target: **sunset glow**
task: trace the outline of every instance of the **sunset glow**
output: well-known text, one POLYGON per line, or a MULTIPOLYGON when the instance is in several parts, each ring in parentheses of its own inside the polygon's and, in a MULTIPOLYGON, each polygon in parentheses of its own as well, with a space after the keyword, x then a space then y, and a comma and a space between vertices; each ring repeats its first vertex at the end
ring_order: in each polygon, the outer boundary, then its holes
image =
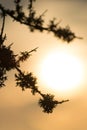
POLYGON ((47 56, 46 57, 42 62, 41 67, 41 76, 42 80, 49 88, 50 89, 60 92, 64 93, 67 92, 73 91, 77 89, 77 88, 81 83, 83 79, 83 68, 82 64, 80 60, 74 56, 64 52, 54 52, 52 53, 47 56))

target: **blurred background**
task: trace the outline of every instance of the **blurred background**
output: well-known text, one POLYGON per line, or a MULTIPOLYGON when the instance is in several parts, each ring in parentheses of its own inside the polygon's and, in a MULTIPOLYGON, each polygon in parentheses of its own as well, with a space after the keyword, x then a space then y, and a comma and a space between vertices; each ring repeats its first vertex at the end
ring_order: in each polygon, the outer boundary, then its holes
MULTIPOLYGON (((87 15, 86 17, 87 9, 87 1, 85 0, 43 0, 45 1, 40 0, 36 0, 35 4, 34 2, 34 7, 37 12, 37 16, 38 15, 42 14, 46 9, 47 11, 44 17, 46 21, 46 25, 48 24, 49 20, 53 18, 57 18, 57 21, 61 21, 60 26, 64 27, 68 25, 70 26, 72 31, 78 36, 84 37, 83 38, 83 40, 76 39, 72 42, 69 44, 60 40, 53 36, 53 34, 45 32, 43 33, 36 31, 32 34, 27 27, 18 23, 12 21, 11 17, 7 17, 5 26, 5 30, 4 32, 7 36, 6 45, 13 43, 12 48, 16 54, 20 53, 20 51, 30 50, 36 47, 39 47, 37 51, 38 52, 33 53, 29 60, 25 62, 22 66, 22 69, 26 71, 33 72, 33 74, 37 77, 38 81, 39 89, 43 91, 44 92, 50 92, 55 95, 57 100, 68 99, 66 98, 70 99, 70 101, 61 105, 57 106, 57 107, 52 114, 47 114, 43 113, 41 108, 38 105, 38 101, 39 95, 33 96, 29 90, 22 92, 20 87, 15 87, 14 75, 15 71, 11 71, 8 75, 8 81, 6 81, 7 86, 1 89, 0 90, 0 129, 3 130, 12 130, 10 129, 17 130, 48 130, 46 129, 54 130, 52 129, 59 130, 78 130, 83 130, 81 129, 87 130, 87 112, 86 114, 87 106, 87 100, 86 102, 87 96, 87 35, 87 15), (64 49, 69 51, 72 55, 76 56, 80 60, 84 67, 84 79, 82 83, 81 83, 76 91, 72 92, 69 93, 71 94, 58 93, 58 94, 49 90, 47 86, 42 81, 39 75, 40 75, 40 70, 39 66, 42 62, 45 57, 50 53, 56 50, 57 50, 58 47, 58 50, 64 49)), ((14 8, 14 5, 12 0, 0 0, 0 3, 7 8, 14 8)), ((26 10, 27 2, 23 0, 23 4, 26 12, 26 10)), ((0 21, 0 26, 1 24, 1 19, 0 21)))

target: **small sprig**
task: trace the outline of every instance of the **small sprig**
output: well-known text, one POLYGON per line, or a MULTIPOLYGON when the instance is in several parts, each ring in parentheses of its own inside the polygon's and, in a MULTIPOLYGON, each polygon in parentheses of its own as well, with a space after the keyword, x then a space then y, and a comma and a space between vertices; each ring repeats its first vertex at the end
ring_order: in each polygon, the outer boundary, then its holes
POLYGON ((21 54, 18 58, 17 63, 23 62, 27 60, 31 55, 32 52, 36 52, 38 48, 37 46, 36 48, 32 49, 33 50, 21 52, 21 54))
POLYGON ((43 94, 41 99, 40 99, 38 103, 39 103, 40 107, 44 108, 43 109, 43 112, 48 113, 52 113, 54 108, 59 104, 61 104, 70 100, 66 100, 58 101, 54 99, 54 95, 48 94, 43 94))
POLYGON ((37 85, 37 78, 33 76, 33 74, 31 72, 26 74, 23 72, 18 68, 16 68, 19 73, 17 74, 15 74, 16 81, 16 85, 21 87, 23 91, 24 90, 28 88, 29 89, 31 89, 32 94, 35 94, 38 90, 36 83, 37 85))

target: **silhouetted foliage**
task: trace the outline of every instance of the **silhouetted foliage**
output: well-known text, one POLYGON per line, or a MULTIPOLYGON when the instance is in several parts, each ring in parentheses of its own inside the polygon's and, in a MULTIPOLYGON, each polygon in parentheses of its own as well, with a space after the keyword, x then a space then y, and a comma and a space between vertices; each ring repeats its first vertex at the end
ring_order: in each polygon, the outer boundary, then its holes
POLYGON ((6 69, 8 71, 15 68, 17 66, 15 57, 14 52, 10 49, 9 45, 7 48, 5 45, 2 45, 0 49, 0 67, 2 67, 6 69))
POLYGON ((6 70, 2 67, 0 67, 0 88, 6 85, 4 83, 7 78, 8 77, 4 75, 6 75, 6 70))
POLYGON ((39 48, 37 47, 32 50, 28 52, 29 51, 21 52, 21 54, 18 58, 18 62, 17 60, 18 64, 19 62, 23 62, 28 59, 31 55, 30 53, 32 53, 32 52, 37 50, 39 48))
POLYGON ((52 113, 54 108, 59 104, 69 101, 67 100, 58 101, 54 99, 54 95, 48 94, 43 94, 38 88, 37 78, 30 72, 23 72, 20 67, 21 67, 20 63, 26 61, 31 55, 31 53, 37 51, 37 48, 34 49, 29 51, 22 52, 18 55, 19 54, 15 55, 13 50, 11 48, 12 44, 11 44, 8 46, 7 47, 4 43, 6 39, 6 34, 4 35, 3 36, 5 24, 5 17, 9 16, 15 21, 25 25, 29 28, 31 32, 34 32, 34 30, 37 30, 41 32, 45 31, 50 32, 51 32, 57 37, 60 39, 69 43, 70 42, 76 38, 81 38, 79 37, 78 37, 71 31, 69 26, 67 26, 64 28, 63 28, 58 25, 60 24, 55 22, 55 19, 49 21, 49 23, 45 28, 44 25, 45 21, 43 18, 44 15, 46 11, 42 14, 39 16, 36 15, 36 12, 33 7, 33 2, 35 2, 35 0, 28 0, 28 8, 27 6, 28 16, 23 10, 23 5, 21 5, 21 1, 23 0, 14 0, 14 2, 15 10, 13 10, 7 9, 0 4, 0 14, 2 21, 2 26, 0 36, 0 87, 6 86, 5 85, 4 83, 6 79, 7 81, 7 72, 13 69, 14 69, 17 71, 17 75, 16 73, 15 76, 16 85, 22 88, 23 92, 26 89, 31 89, 32 94, 35 95, 37 92, 41 97, 38 102, 39 106, 43 108, 43 112, 50 113, 52 113))
POLYGON ((40 107, 42 107, 44 112, 51 113, 53 112, 53 108, 55 108, 57 106, 58 102, 59 101, 54 100, 54 95, 46 94, 45 95, 44 93, 43 98, 40 99, 39 102, 40 107))
POLYGON ((26 89, 24 88, 31 88, 32 89, 32 93, 35 94, 36 89, 37 91, 37 85, 36 87, 37 81, 36 76, 35 78, 31 72, 26 74, 23 72, 22 73, 20 69, 19 71, 18 67, 17 70, 20 72, 17 74, 15 74, 16 81, 16 85, 21 87, 23 91, 24 90, 26 89), (34 90, 34 91, 33 92, 33 90, 34 90))
POLYGON ((59 104, 63 104, 61 103, 66 102, 70 100, 63 100, 59 102, 60 101, 54 100, 54 95, 48 94, 43 94, 41 99, 40 99, 38 103, 39 103, 40 107, 44 108, 43 109, 43 112, 50 113, 52 113, 54 108, 59 104))

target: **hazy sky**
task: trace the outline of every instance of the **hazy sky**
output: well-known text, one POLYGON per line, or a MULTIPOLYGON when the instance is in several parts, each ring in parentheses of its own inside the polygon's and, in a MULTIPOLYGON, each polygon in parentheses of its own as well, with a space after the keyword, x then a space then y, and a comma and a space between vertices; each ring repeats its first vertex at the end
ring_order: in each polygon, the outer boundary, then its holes
MULTIPOLYGON (((35 7, 38 13, 39 14, 43 13, 46 9, 48 9, 47 13, 45 15, 46 22, 47 22, 52 18, 57 17, 58 21, 62 20, 61 21, 60 25, 63 26, 69 25, 74 32, 75 32, 77 36, 79 36, 83 37, 83 40, 79 40, 77 39, 68 45, 67 43, 64 43, 60 40, 56 38, 51 34, 43 33, 43 34, 36 31, 34 32, 36 33, 30 33, 27 27, 23 26, 22 26, 18 23, 12 22, 11 18, 7 19, 6 26, 5 30, 7 35, 7 40, 6 44, 14 43, 12 47, 14 49, 15 53, 19 53, 20 51, 29 50, 34 48, 38 46, 39 48, 37 52, 32 55, 28 62, 24 63, 23 69, 28 71, 32 71, 35 75, 35 76, 39 77, 40 70, 38 69, 40 63, 46 55, 48 55, 51 51, 56 50, 57 46, 60 50, 60 48, 67 48, 70 52, 81 60, 84 66, 85 73, 84 74, 84 80, 82 84, 80 85, 80 89, 69 96, 69 95, 63 96, 65 95, 61 95, 60 94, 59 99, 69 98, 70 100, 69 102, 58 106, 57 107, 52 114, 47 114, 43 113, 41 108, 37 105, 38 99, 38 95, 34 96, 33 97, 29 90, 22 92, 20 88, 16 87, 15 88, 14 76, 12 76, 13 72, 12 71, 9 75, 9 80, 7 81, 7 85, 6 87, 1 89, 0 92, 0 130, 48 130, 46 129, 55 130, 87 130, 87 100, 86 102, 87 96, 87 35, 87 1, 85 0, 37 0, 36 4, 35 2, 35 7)), ((13 7, 11 0, 0 0, 0 4, 1 3, 7 7, 13 7)), ((41 84, 41 88, 44 92, 45 91, 46 87, 38 80, 40 86, 41 84)), ((23 5, 26 5, 25 1, 23 5)))

